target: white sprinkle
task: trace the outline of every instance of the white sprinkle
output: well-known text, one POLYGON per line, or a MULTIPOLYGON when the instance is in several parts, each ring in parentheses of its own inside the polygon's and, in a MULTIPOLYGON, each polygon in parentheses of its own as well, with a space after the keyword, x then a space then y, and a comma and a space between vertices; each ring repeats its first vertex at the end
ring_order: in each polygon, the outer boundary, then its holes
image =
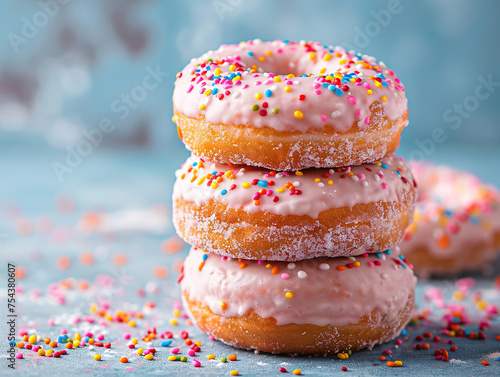
POLYGON ((367 187, 369 183, 367 182, 369 181, 363 181, 362 183, 364 187, 367 187))
POLYGON ((293 186, 296 187, 300 186, 300 182, 299 181, 295 181, 294 183, 293 181, 293 186))
POLYGON ((296 267, 295 263, 288 263, 287 268, 290 269, 294 269, 296 267))
POLYGON ((382 273, 381 275, 382 279, 386 280, 388 277, 389 276, 385 273, 382 273))
POLYGON ((336 172, 332 169, 330 169, 329 172, 329 174, 333 174, 336 172))
POLYGON ((319 266, 320 269, 323 270, 329 270, 330 268, 329 264, 325 263, 321 263, 319 266))
POLYGON ((341 112, 337 110, 337 111, 332 112, 331 115, 332 118, 335 118, 341 115, 341 112))
POLYGON ((297 276, 301 279, 303 279, 307 277, 307 273, 306 272, 301 270, 301 271, 298 272, 297 276))
POLYGON ((238 91, 232 94, 233 99, 234 98, 236 98, 240 97, 241 93, 242 92, 238 91))
POLYGON ((324 183, 320 182, 318 184, 319 187, 324 187, 324 183))

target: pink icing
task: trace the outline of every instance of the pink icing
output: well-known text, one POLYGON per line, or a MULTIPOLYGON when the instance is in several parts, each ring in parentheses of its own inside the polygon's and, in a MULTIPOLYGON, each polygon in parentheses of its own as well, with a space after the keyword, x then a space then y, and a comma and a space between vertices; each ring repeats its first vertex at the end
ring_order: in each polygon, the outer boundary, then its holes
POLYGON ((209 51, 199 58, 193 59, 177 77, 173 97, 174 109, 191 118, 204 118, 214 124, 225 124, 248 125, 259 128, 268 127, 281 131, 304 131, 330 126, 340 133, 346 133, 354 123, 363 130, 377 123, 370 119, 370 107, 376 100, 380 103, 386 116, 392 120, 402 117, 407 110, 407 102, 403 86, 392 70, 387 69, 383 63, 372 57, 345 50, 339 47, 325 47, 318 43, 272 41, 268 42, 256 40, 236 45, 222 45, 217 51, 209 51), (306 77, 286 77, 291 73, 297 75, 312 74, 306 77), (303 117, 295 115, 298 110, 303 117))
MULTIPOLYGON (((461 269, 473 268, 493 258, 496 253, 495 248, 486 249, 472 261, 460 256, 479 244, 492 244, 495 231, 500 233, 500 194, 496 189, 481 182, 478 177, 470 173, 453 169, 446 166, 436 166, 412 162, 412 167, 419 186, 419 198, 415 209, 414 222, 407 232, 401 247, 411 260, 411 255, 416 249, 423 248, 436 258, 441 259, 455 258, 455 270, 447 272, 455 272, 461 269)), ((419 274, 426 275, 433 272, 423 267, 418 270, 419 274)))
POLYGON ((397 256, 383 254, 366 254, 362 256, 345 258, 318 258, 293 263, 279 262, 260 263, 256 261, 244 261, 246 267, 241 269, 241 262, 236 259, 227 258, 223 260, 220 256, 208 253, 206 261, 200 267, 204 252, 193 247, 184 263, 184 276, 181 283, 181 288, 190 301, 200 302, 209 307, 212 312, 223 317, 236 317, 241 316, 252 310, 264 318, 275 318, 278 326, 292 323, 305 324, 342 326, 358 323, 360 318, 377 310, 379 320, 387 315, 387 321, 395 320, 407 304, 409 296, 413 293, 416 280, 410 265, 397 256), (222 311, 221 302, 227 303, 227 308, 222 311), (281 273, 289 274, 289 278, 283 279, 281 273), (292 294, 294 298, 286 298, 287 291, 292 294), (275 267, 279 270, 275 275, 271 272, 275 267), (341 272, 338 267, 346 269, 341 272))
POLYGON ((179 198, 201 205, 213 199, 233 208, 253 213, 263 211, 281 215, 307 215, 316 220, 321 212, 333 208, 351 207, 357 204, 365 204, 375 202, 400 202, 412 189, 414 184, 410 169, 403 159, 392 155, 379 162, 344 168, 324 169, 308 169, 298 172, 272 172, 265 169, 246 166, 232 167, 226 164, 207 162, 194 156, 190 157, 176 173, 173 198, 179 198), (218 178, 222 181, 215 184, 218 178), (244 188, 245 184, 250 187, 244 188))

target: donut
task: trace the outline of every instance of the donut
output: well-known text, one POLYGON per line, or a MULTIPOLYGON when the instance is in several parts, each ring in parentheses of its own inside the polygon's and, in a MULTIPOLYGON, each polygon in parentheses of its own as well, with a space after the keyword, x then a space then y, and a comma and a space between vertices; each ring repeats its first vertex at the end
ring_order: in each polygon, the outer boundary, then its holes
POLYGON ((485 184, 474 174, 444 166, 438 166, 427 163, 412 163, 412 167, 419 186, 419 195, 412 225, 408 228, 401 246, 404 253, 412 262, 418 275, 424 277, 431 275, 449 274, 480 269, 495 257, 500 247, 500 191, 485 184))
POLYGON ((363 163, 377 161, 392 154, 399 147, 400 133, 408 123, 408 110, 404 87, 394 72, 372 57, 345 50, 340 47, 326 47, 317 42, 294 42, 277 40, 270 42, 253 40, 236 45, 222 45, 217 51, 209 51, 199 58, 193 59, 177 76, 173 95, 174 117, 179 136, 189 150, 204 159, 216 162, 252 165, 275 170, 297 170, 312 167, 316 168, 358 165, 363 163))
POLYGON ((252 261, 228 258, 192 248, 183 265, 181 280, 182 299, 187 312, 200 329, 217 339, 236 347, 273 353, 318 355, 370 348, 398 336, 411 317, 414 307, 414 291, 416 280, 412 269, 404 257, 386 253, 366 254, 356 257, 320 258, 300 261, 295 263, 252 261))
POLYGON ((196 156, 191 156, 176 173, 173 196, 173 221, 178 234, 187 242, 204 250, 225 256, 256 260, 282 260, 293 261, 323 256, 333 257, 357 255, 367 252, 378 252, 393 248, 401 239, 412 218, 416 194, 416 186, 409 167, 402 158, 392 155, 378 162, 351 167, 327 169, 310 169, 278 172, 255 167, 208 162, 196 156))

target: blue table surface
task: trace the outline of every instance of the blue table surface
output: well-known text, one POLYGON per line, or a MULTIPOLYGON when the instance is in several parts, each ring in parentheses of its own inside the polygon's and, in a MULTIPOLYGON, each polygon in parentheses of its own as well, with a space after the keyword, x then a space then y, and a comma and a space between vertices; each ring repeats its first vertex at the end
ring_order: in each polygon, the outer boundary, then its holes
MULTIPOLYGON (((476 305, 479 299, 500 309, 500 287, 495 286, 494 276, 500 274, 498 263, 492 267, 489 276, 474 276, 475 285, 460 302, 456 296, 458 288, 456 277, 419 282, 417 288, 417 305, 419 314, 429 308, 428 318, 408 327, 399 347, 392 341, 371 350, 354 352, 349 359, 341 360, 334 355, 325 357, 295 357, 258 354, 233 348, 212 340, 181 317, 177 326, 172 325, 173 309, 178 303, 177 269, 187 251, 187 246, 175 253, 164 253, 161 248, 166 240, 175 240, 169 211, 174 170, 189 153, 184 151, 177 154, 143 152, 95 151, 59 183, 50 164, 65 157, 62 152, 48 152, 41 154, 13 148, 0 161, 4 179, 0 186, 0 243, 2 316, 7 319, 6 289, 7 276, 6 263, 14 263, 24 276, 17 279, 18 292, 16 297, 17 331, 26 330, 56 340, 63 328, 70 334, 87 332, 102 333, 112 345, 110 349, 81 347, 58 359, 35 356, 32 351, 22 350, 25 359, 16 361, 16 372, 7 368, 7 326, 1 325, 0 375, 20 373, 24 375, 80 375, 95 373, 106 375, 144 374, 159 375, 228 375, 231 370, 239 370, 240 375, 254 376, 281 375, 278 368, 285 367, 290 374, 296 368, 301 369, 303 375, 328 375, 345 373, 340 368, 346 366, 350 375, 441 375, 500 375, 500 342, 494 339, 500 332, 500 321, 497 315, 488 315, 476 305), (440 335, 444 325, 442 316, 454 309, 454 304, 464 309, 471 321, 465 328, 477 332, 479 323, 487 319, 490 325, 484 331, 487 340, 473 340, 440 335), (91 303, 104 301, 110 302, 110 311, 142 311, 144 315, 133 329, 124 323, 110 322, 103 326, 75 320, 89 315, 91 303), (161 347, 157 339, 151 345, 159 350, 152 362, 134 354, 122 336, 128 331, 143 345, 142 337, 153 326, 160 332, 173 331, 174 337, 171 347, 161 347), (181 330, 187 330, 191 339, 202 341, 202 350, 196 357, 203 365, 195 369, 190 356, 187 363, 166 361, 172 346, 180 346, 182 355, 187 355, 188 348, 180 337, 181 330), (88 212, 106 214, 107 225, 92 232, 82 231, 81 222, 90 218, 88 212), (427 339, 431 346, 430 350, 417 351, 415 337, 424 332, 442 336, 440 343, 427 339), (450 339, 459 350, 450 353, 450 363, 434 359, 434 349, 449 346, 450 339), (393 351, 388 360, 402 360, 404 367, 390 368, 378 359, 386 349, 393 351), (222 363, 220 358, 235 353, 239 361, 222 363), (82 262, 83 255, 93 256, 94 263, 88 266, 82 262), (97 349, 103 357, 99 363, 92 358, 97 349), (90 285, 86 290, 77 288, 82 280, 90 285), (128 356, 129 364, 119 363, 120 356, 128 356), (153 271, 168 271, 168 276, 155 275, 153 271), (207 354, 216 354, 216 360, 207 360, 207 354), (153 309, 144 308, 147 302, 155 303, 153 309), (152 213, 160 214, 152 221, 147 220, 152 213), (56 302, 58 298, 64 297, 64 303, 56 302), (486 359, 491 365, 480 365, 486 359), (68 203, 61 209, 61 201, 68 203), (56 323, 50 327, 48 320, 56 323), (144 297, 138 294, 143 289, 144 297)), ((443 147, 432 156, 434 160, 474 171, 482 178, 500 188, 499 170, 500 154, 497 150, 466 150, 456 147, 443 147)))

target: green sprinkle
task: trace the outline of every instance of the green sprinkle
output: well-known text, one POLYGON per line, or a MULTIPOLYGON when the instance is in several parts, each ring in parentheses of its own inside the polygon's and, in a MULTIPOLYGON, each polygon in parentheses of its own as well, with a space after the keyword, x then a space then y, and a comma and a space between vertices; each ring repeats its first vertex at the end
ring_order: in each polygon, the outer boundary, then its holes
POLYGON ((259 105, 255 104, 252 106, 252 110, 255 111, 257 111, 259 109, 259 105))
POLYGON ((187 357, 184 356, 180 358, 180 361, 185 362, 187 361, 187 357))
POLYGON ((273 113, 276 114, 280 113, 279 112, 279 110, 280 109, 277 108, 273 109, 273 113))
POLYGON ((226 357, 222 357, 220 361, 224 363, 228 362, 227 361, 227 358, 226 357))

